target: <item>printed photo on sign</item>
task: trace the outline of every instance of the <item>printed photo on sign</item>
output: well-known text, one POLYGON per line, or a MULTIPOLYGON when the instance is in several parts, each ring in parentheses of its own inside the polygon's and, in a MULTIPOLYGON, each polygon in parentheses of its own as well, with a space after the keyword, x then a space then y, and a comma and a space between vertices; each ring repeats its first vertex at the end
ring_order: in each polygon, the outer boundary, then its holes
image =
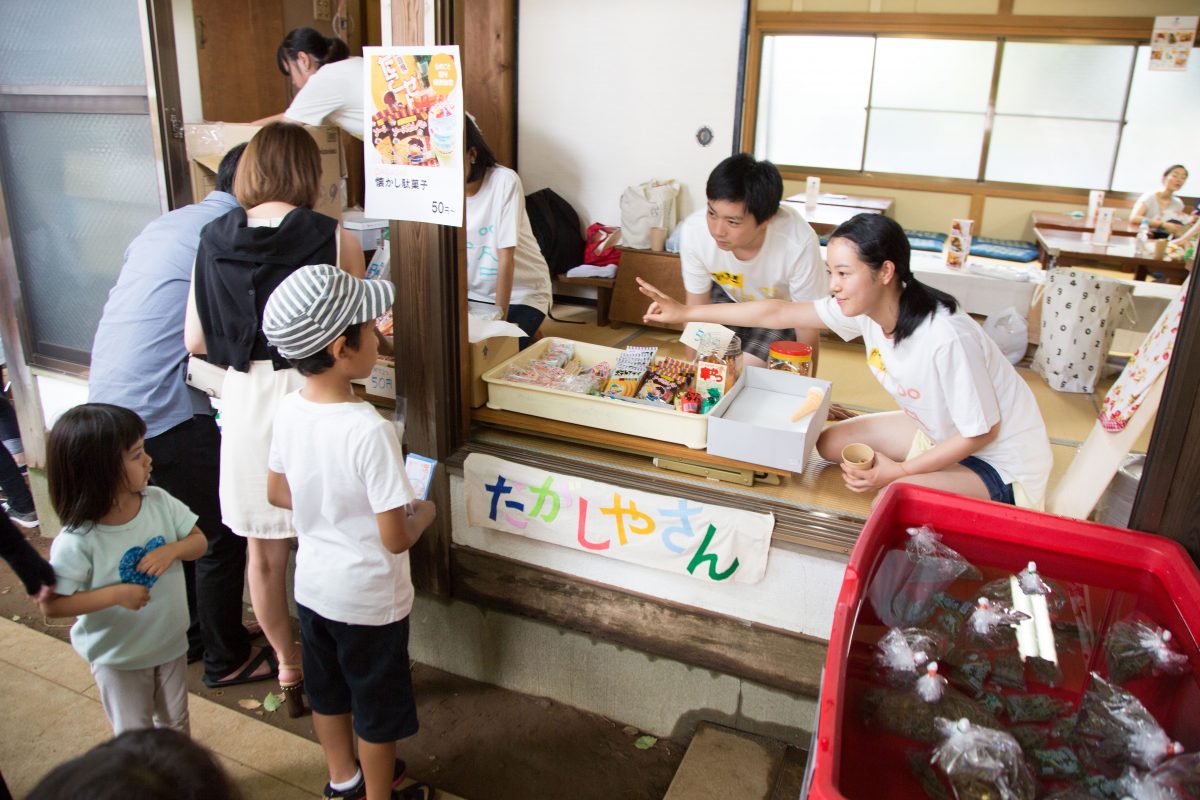
POLYGON ((367 189, 366 212, 372 217, 461 225, 463 209, 463 120, 465 115, 458 48, 364 47, 366 132, 365 163, 367 189))

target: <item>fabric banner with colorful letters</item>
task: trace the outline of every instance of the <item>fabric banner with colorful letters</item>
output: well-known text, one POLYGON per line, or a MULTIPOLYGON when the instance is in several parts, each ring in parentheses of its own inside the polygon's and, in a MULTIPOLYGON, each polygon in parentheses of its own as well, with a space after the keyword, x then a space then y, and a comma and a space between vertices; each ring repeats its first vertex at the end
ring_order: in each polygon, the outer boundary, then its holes
POLYGON ((649 493, 557 473, 480 454, 470 454, 464 464, 468 521, 471 526, 490 528, 602 556, 690 576, 708 582, 756 583, 764 577, 774 522, 774 516, 681 498, 649 493))

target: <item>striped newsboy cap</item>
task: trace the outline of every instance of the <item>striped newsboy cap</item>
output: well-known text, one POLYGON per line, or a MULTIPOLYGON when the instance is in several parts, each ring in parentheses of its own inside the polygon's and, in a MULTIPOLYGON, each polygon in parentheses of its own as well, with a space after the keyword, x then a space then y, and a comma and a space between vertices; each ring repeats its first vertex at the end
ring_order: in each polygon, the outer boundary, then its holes
POLYGON ((286 359, 302 359, 320 352, 336 340, 350 326, 377 318, 392 307, 395 293, 394 285, 389 281, 359 279, 332 265, 322 264, 302 267, 285 279, 270 296, 264 310, 263 331, 267 339, 286 359))

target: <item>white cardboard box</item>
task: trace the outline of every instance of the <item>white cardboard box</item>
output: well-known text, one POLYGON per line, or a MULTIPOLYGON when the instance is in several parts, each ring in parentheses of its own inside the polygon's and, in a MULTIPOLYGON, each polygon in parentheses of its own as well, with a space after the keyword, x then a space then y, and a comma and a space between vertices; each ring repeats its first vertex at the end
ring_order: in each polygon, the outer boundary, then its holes
POLYGON ((802 472, 826 420, 831 398, 831 382, 782 371, 748 366, 729 392, 708 415, 708 453, 718 456, 795 472, 802 472), (824 389, 823 401, 815 412, 793 423, 790 417, 805 400, 809 389, 815 386, 824 389))

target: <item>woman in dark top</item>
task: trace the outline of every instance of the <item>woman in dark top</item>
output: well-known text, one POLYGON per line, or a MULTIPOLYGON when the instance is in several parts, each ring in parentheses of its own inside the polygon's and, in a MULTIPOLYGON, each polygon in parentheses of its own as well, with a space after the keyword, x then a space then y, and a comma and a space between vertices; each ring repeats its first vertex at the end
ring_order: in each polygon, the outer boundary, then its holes
MULTIPOLYGON (((185 327, 186 344, 191 354, 206 353, 209 361, 228 367, 222 390, 221 407, 222 436, 219 490, 224 523, 237 534, 248 537, 248 579, 254 612, 278 659, 279 679, 293 717, 303 712, 301 696, 302 676, 299 649, 292 637, 286 594, 286 569, 293 536, 290 512, 269 505, 266 492, 267 460, 275 409, 280 398, 303 385, 303 379, 269 348, 261 329, 263 309, 270 294, 292 271, 309 264, 332 263, 361 278, 366 268, 354 237, 341 229, 336 220, 312 211, 320 186, 320 153, 314 140, 300 125, 272 122, 257 133, 246 147, 233 185, 240 206, 206 226, 201 233, 185 327)), ((274 668, 269 650, 254 654, 237 676, 214 685, 225 686, 263 678, 274 668)))

